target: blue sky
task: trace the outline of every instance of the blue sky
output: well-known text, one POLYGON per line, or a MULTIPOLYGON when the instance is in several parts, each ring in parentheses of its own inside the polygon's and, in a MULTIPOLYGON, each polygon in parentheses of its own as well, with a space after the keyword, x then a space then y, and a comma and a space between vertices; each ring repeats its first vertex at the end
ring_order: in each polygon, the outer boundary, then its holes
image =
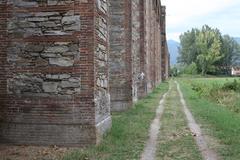
POLYGON ((224 34, 228 34, 233 37, 240 37, 240 0, 162 0, 162 4, 167 6, 167 36, 168 40, 171 39, 179 41, 179 35, 184 32, 194 27, 199 28, 205 24, 207 24, 212 27, 217 28, 224 34))

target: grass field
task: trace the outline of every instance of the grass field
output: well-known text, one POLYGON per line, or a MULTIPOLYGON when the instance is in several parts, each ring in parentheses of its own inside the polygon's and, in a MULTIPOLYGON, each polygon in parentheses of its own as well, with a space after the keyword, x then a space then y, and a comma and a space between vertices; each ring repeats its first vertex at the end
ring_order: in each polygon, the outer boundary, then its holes
POLYGON ((240 79, 238 78, 190 78, 186 79, 182 79, 187 83, 190 84, 192 89, 196 91, 199 95, 200 97, 204 97, 213 102, 215 102, 222 106, 227 108, 232 111, 238 113, 240 113, 240 79))
POLYGON ((148 137, 148 131, 151 122, 155 115, 156 108, 159 104, 160 97, 168 90, 168 83, 163 83, 158 87, 148 96, 142 100, 141 100, 132 108, 128 111, 123 113, 113 114, 112 118, 113 122, 111 131, 105 136, 103 142, 98 146, 93 146, 83 150, 76 150, 66 155, 62 160, 138 160, 144 148, 145 143, 148 137))
MULTIPOLYGON (((231 160, 236 160, 240 159, 240 117, 239 112, 235 111, 235 110, 228 106, 227 101, 222 104, 213 97, 215 96, 219 96, 223 94, 223 98, 229 94, 231 95, 225 99, 231 98, 231 96, 238 97, 239 93, 235 91, 228 91, 223 90, 218 92, 225 92, 227 93, 219 93, 215 92, 216 95, 208 94, 208 91, 217 86, 221 88, 224 84, 235 80, 232 78, 205 78, 187 79, 181 78, 183 79, 179 79, 184 96, 189 107, 194 116, 201 125, 203 130, 209 135, 213 138, 216 144, 213 146, 218 152, 222 159, 231 160), (192 85, 200 83, 204 90, 202 94, 199 94, 199 91, 195 89, 192 85)), ((231 100, 239 101, 239 99, 232 98, 231 100)), ((230 102, 232 103, 228 105, 232 105, 234 103, 230 102)))

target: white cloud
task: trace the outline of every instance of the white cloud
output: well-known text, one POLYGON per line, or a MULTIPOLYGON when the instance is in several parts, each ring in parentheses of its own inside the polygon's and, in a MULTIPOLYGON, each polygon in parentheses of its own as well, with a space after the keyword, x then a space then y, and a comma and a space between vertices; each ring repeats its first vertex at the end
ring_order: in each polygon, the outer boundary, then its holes
MULTIPOLYGON (((167 21, 168 39, 178 39, 175 37, 177 37, 183 32, 193 27, 200 27, 197 25, 201 24, 205 24, 206 23, 208 19, 208 15, 215 13, 217 13, 227 9, 228 8, 238 5, 240 6, 240 1, 238 0, 200 0, 202 1, 196 0, 162 0, 162 4, 167 6, 167 21)), ((220 21, 220 16, 219 19, 220 21)))
POLYGON ((170 39, 172 40, 179 41, 179 35, 182 33, 180 32, 172 32, 167 34, 167 39, 171 40, 170 39))

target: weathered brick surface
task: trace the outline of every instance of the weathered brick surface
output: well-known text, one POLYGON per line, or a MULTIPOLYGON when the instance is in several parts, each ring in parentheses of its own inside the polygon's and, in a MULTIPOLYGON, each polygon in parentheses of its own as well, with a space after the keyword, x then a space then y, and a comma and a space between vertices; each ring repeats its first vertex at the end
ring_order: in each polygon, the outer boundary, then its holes
POLYGON ((166 43, 165 28, 165 8, 161 8, 160 0, 0 0, 0 119, 0 143, 47 145, 82 146, 99 143, 104 132, 111 127, 111 120, 110 111, 124 111, 139 99, 147 95, 162 79, 167 78, 169 59, 166 43))
POLYGON ((109 66, 110 78, 110 85, 111 101, 112 111, 118 111, 125 110, 132 105, 132 80, 131 45, 131 1, 127 0, 110 0, 110 24, 111 22, 110 31, 110 62, 109 66))
POLYGON ((162 41, 161 41, 162 59, 161 63, 162 65, 162 74, 163 80, 166 80, 168 78, 169 74, 169 67, 170 69, 169 58, 170 57, 169 54, 167 45, 166 36, 166 8, 167 7, 163 6, 161 8, 161 31, 162 41))
POLYGON ((132 31, 131 49, 132 47, 131 51, 132 57, 131 56, 132 62, 132 101, 135 102, 138 100, 139 96, 139 86, 142 80, 141 80, 139 76, 140 76, 141 72, 143 72, 140 65, 141 65, 140 62, 141 44, 142 46, 141 39, 141 0, 132 0, 131 6, 132 24, 131 28, 132 26, 131 33, 132 31))
POLYGON ((108 16, 109 9, 107 0, 97 0, 97 10, 95 18, 96 28, 95 42, 94 71, 95 78, 94 80, 95 84, 94 91, 95 115, 96 131, 97 143, 100 141, 102 136, 105 132, 105 131, 109 129, 111 125, 110 105, 109 82, 108 62, 109 56, 109 20, 108 16))
POLYGON ((70 0, 66 1, 60 0, 35 1, 23 0, 17 1, 1 1, 0 6, 3 10, 0 11, 1 31, 1 52, 0 56, 1 66, 0 75, 1 97, 0 101, 2 114, 4 112, 4 117, 1 122, 0 142, 4 142, 22 144, 59 145, 82 146, 89 144, 96 144, 99 140, 104 132, 111 126, 110 109, 107 62, 108 58, 108 8, 106 0, 70 0))
POLYGON ((162 9, 160 0, 126 0, 122 1, 110 0, 110 66, 110 87, 112 111, 121 111, 126 109, 139 99, 143 97, 153 89, 156 85, 160 83, 163 78, 162 70, 165 69, 165 59, 162 59, 163 52, 167 52, 162 50, 162 41, 166 41, 166 37, 161 35, 162 29, 166 29, 161 27, 162 21, 165 21, 165 16, 163 20, 161 16, 162 9), (144 74, 144 78, 140 76, 144 74))

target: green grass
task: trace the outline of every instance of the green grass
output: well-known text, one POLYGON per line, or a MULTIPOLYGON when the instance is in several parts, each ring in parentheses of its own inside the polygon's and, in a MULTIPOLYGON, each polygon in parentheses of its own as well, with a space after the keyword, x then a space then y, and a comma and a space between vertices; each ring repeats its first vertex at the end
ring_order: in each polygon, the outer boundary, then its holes
MULTIPOLYGON (((225 107, 223 107, 215 102, 211 101, 205 97, 200 97, 196 92, 192 90, 189 80, 180 79, 181 88, 183 92, 184 96, 189 107, 194 116, 197 120, 202 126, 205 131, 207 130, 207 134, 217 139, 218 144, 216 148, 222 159, 229 160, 236 160, 240 159, 240 115, 232 111, 225 107)), ((218 79, 213 79, 210 81, 207 79, 206 83, 211 83, 211 81, 222 81, 218 79)))
POLYGON ((157 160, 201 160, 202 158, 191 132, 188 127, 186 118, 184 114, 182 109, 182 105, 180 102, 180 98, 177 91, 176 85, 171 82, 173 86, 172 90, 170 91, 169 95, 166 100, 164 113, 162 118, 161 121, 161 126, 158 145, 157 156, 157 160))
POLYGON ((240 113, 240 94, 239 90, 240 84, 240 80, 236 78, 194 78, 190 79, 187 79, 189 80, 183 79, 187 83, 191 84, 192 89, 196 91, 199 95, 199 96, 204 97, 210 100, 219 104, 224 107, 225 107, 234 112, 239 113, 240 113))
POLYGON ((67 154, 62 160, 135 160, 139 159, 142 151, 143 151, 145 143, 148 137, 148 130, 150 126, 151 121, 155 116, 155 112, 158 105, 160 97, 168 90, 168 83, 163 83, 152 92, 152 93, 142 100, 141 100, 132 108, 129 111, 121 113, 116 113, 112 115, 112 128, 110 132, 105 136, 103 142, 99 145, 80 150, 80 149, 67 154))

